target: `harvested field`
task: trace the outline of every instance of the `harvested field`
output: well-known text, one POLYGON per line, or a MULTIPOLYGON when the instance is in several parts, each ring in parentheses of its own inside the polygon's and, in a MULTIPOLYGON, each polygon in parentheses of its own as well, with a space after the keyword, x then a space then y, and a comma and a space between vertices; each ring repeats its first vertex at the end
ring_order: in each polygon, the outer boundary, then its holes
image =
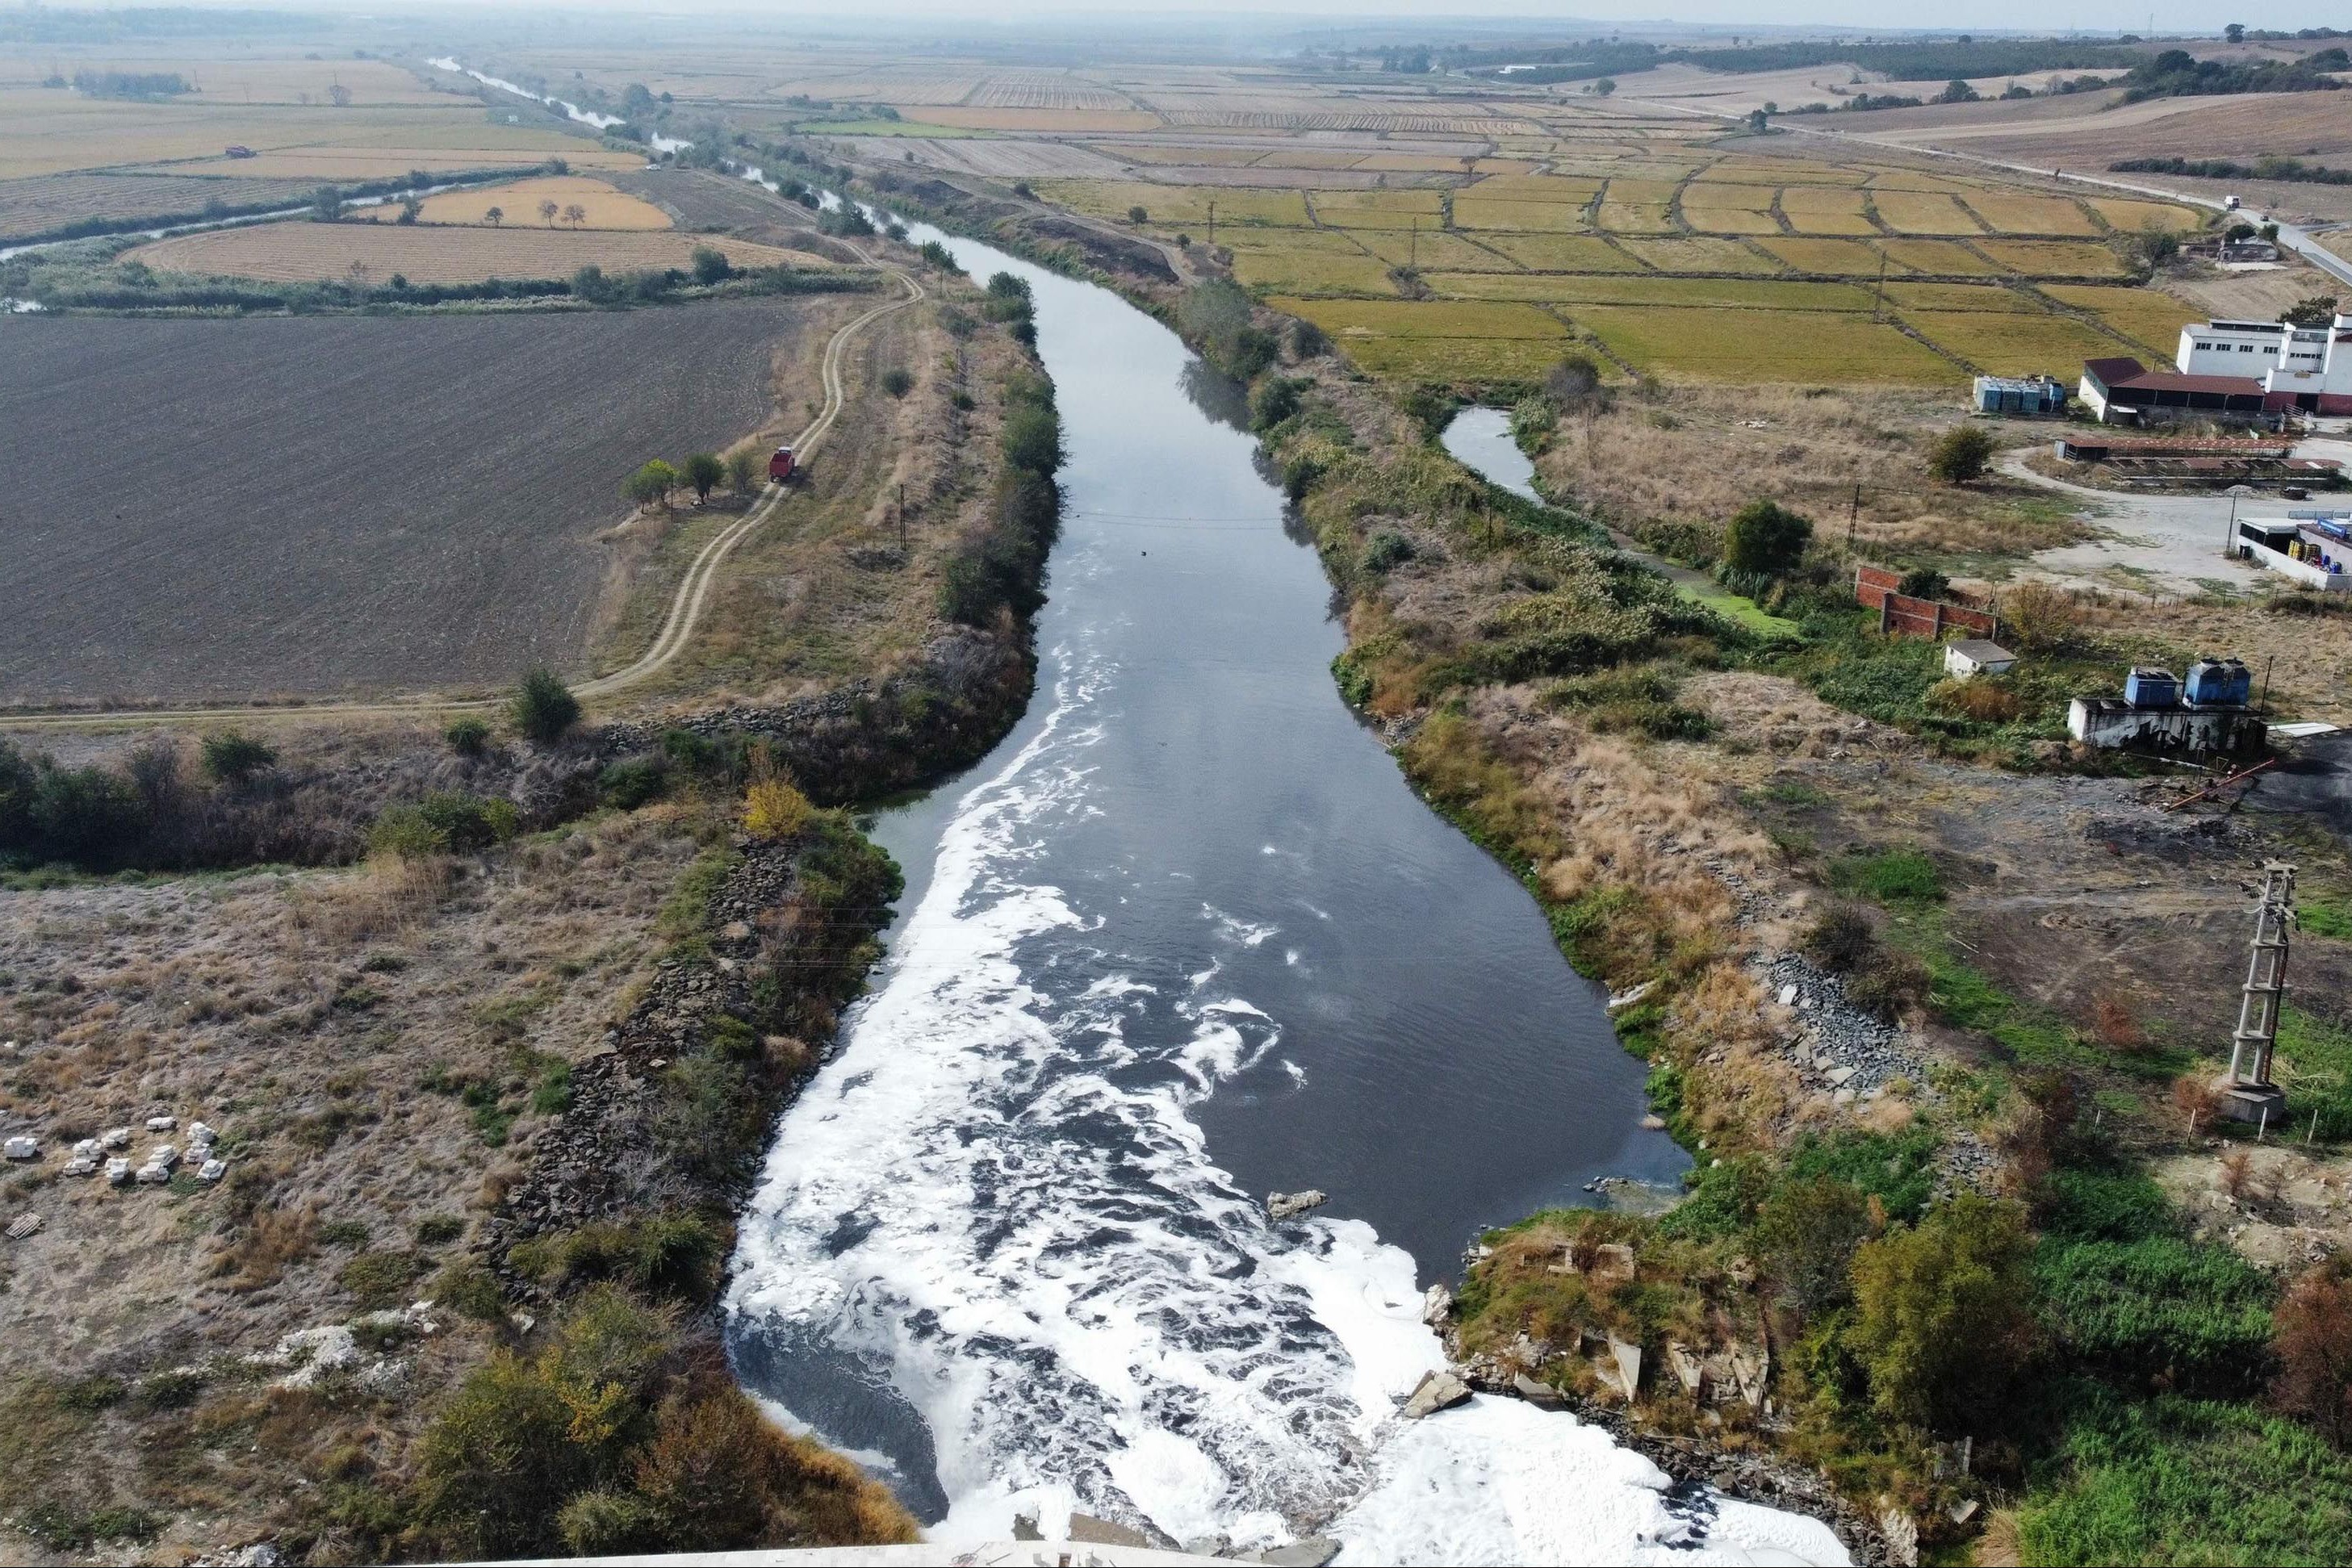
POLYGON ((1423 270, 1508 271, 1516 265, 1509 256, 1497 253, 1500 247, 1488 248, 1487 235, 1474 239, 1462 234, 1441 232, 1425 224, 1420 232, 1369 229, 1355 231, 1350 236, 1356 243, 1391 265, 1414 265, 1423 270))
MULTIPOLYGON (((416 222, 427 225, 487 226, 486 212, 492 206, 501 209, 504 223, 509 225, 643 231, 670 228, 672 221, 659 208, 636 196, 625 194, 605 182, 580 176, 550 176, 442 193, 425 199, 416 222), (560 213, 551 224, 540 214, 541 203, 554 202, 560 213), (562 214, 576 204, 585 214, 576 223, 562 214)), ((353 215, 364 221, 393 223, 400 215, 398 207, 388 205, 362 209, 353 215)))
POLYGON ((1975 248, 2000 264, 2027 276, 2083 277, 2124 277, 2125 265, 2112 248, 2103 244, 1987 238, 1974 242, 1975 248))
POLYGON ((1160 117, 1147 111, 927 106, 912 117, 926 123, 969 130, 1072 133, 1136 131, 1152 129, 1160 123, 1160 117))
POLYGON ((1614 234, 1670 234, 1675 230, 1669 205, 1663 204, 1631 204, 1604 200, 1598 211, 1599 227, 1614 234))
POLYGON ((816 256, 727 237, 674 233, 577 232, 541 229, 436 228, 360 223, 322 224, 296 221, 178 235, 142 246, 128 255, 158 271, 290 282, 341 278, 361 266, 379 283, 397 274, 417 283, 478 282, 493 277, 511 279, 567 278, 582 266, 595 264, 609 272, 687 267, 696 246, 711 245, 743 267, 826 265, 816 256))
POLYGON ((1534 270, 1636 272, 1642 270, 1642 263, 1609 241, 1595 235, 1481 234, 1476 242, 1482 248, 1505 255, 1522 267, 1534 270))
POLYGON ((1313 216, 1318 223, 1333 227, 1386 230, 1409 230, 1416 225, 1434 230, 1443 219, 1440 193, 1433 190, 1373 190, 1366 191, 1317 191, 1309 193, 1313 216))
POLYGON ((1931 193, 1878 190, 1872 193, 1874 205, 1882 223, 1897 233, 1910 235, 1979 235, 1986 229, 1949 195, 1931 193))
POLYGON ((549 140, 520 145, 499 144, 478 147, 298 148, 262 152, 253 159, 236 160, 222 157, 156 164, 131 172, 188 173, 212 176, 245 175, 304 181, 314 187, 319 182, 351 183, 395 178, 414 170, 442 173, 481 169, 527 171, 552 156, 561 156, 574 167, 603 172, 640 168, 644 162, 637 154, 611 151, 551 131, 530 133, 549 140))
MULTIPOLYGON (((1457 227, 1473 230, 1528 233, 1567 233, 1589 229, 1584 208, 1578 204, 1513 200, 1498 200, 1464 194, 1454 199, 1454 219, 1457 227)), ((1624 209, 1615 209, 1633 226, 1671 226, 1662 207, 1643 214, 1625 214, 1624 209)), ((1625 225, 1605 222, 1608 210, 1604 208, 1604 226, 1622 227, 1625 225)))
POLYGON ((1391 295, 1396 292, 1388 275, 1391 264, 1351 248, 1348 252, 1234 246, 1234 276, 1245 286, 1298 293, 1363 295, 1391 295))
MULTIPOLYGON (((1757 242, 1763 250, 1780 258, 1793 269, 1806 272, 1874 277, 1879 270, 1884 252, 1872 246, 1846 238, 1762 237, 1757 242)), ((1898 277, 1910 269, 1897 265, 1889 270, 1898 277)))
POLYGON ((0 625, 0 703, 173 699, 505 684, 534 659, 572 666, 591 641, 607 568, 593 538, 624 512, 619 484, 645 457, 723 445, 817 393, 815 350, 835 318, 867 302, 853 298, 708 304, 625 312, 173 319, 16 318, 0 323, 0 429, 48 459, 16 475, 0 526, 0 554, 9 560, 13 612, 0 625))
POLYGON ((1928 239, 1889 239, 1878 246, 1895 263, 1922 273, 1955 275, 2000 276, 2004 268, 1954 240, 1928 239))
POLYGON ((92 220, 189 220, 203 216, 209 202, 233 207, 295 205, 307 199, 311 185, 289 180, 75 173, 0 182, 0 243, 92 220))
POLYGON ((1768 275, 1777 270, 1772 261, 1734 240, 1710 237, 1680 238, 1627 238, 1619 242, 1628 252, 1664 272, 1736 272, 1768 275))

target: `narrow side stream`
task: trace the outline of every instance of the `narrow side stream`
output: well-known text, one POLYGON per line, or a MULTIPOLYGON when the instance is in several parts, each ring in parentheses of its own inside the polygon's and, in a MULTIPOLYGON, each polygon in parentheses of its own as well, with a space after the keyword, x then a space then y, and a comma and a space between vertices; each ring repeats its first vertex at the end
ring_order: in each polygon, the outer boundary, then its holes
POLYGON ((1421 1424, 1399 1424, 1393 1405, 1441 1354, 1419 1317, 1421 1286, 1454 1275, 1475 1229, 1583 1197, 1600 1175, 1674 1185, 1688 1161, 1663 1134, 1642 1131, 1642 1068, 1616 1044, 1596 988, 1569 969, 1525 890, 1412 796, 1391 758, 1341 703, 1327 666, 1343 644, 1319 565, 1256 465, 1237 395, 1160 325, 1108 292, 918 225, 973 272, 1026 277, 1066 425, 1066 524, 1040 631, 1039 689, 1024 722, 969 777, 878 822, 910 881, 888 959, 827 1066, 784 1118, 734 1259, 730 1343, 746 1385, 887 1477, 946 1544, 1009 1537, 1017 1512, 1057 1531, 1072 1509, 1257 1546, 1328 1530, 1357 1562, 1844 1561, 1817 1522, 1703 1496, 1668 1500, 1654 1468, 1571 1418, 1486 1398, 1421 1424), (1262 1195, 1315 1186, 1332 1200, 1305 1221, 1269 1225, 1262 1195))

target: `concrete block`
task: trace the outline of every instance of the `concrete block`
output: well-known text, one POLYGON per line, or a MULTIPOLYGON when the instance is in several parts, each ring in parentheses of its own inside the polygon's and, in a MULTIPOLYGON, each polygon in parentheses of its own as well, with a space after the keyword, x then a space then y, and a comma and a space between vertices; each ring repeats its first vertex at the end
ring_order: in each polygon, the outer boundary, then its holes
POLYGON ((149 1117, 145 1123, 146 1130, 152 1134, 173 1130, 177 1124, 175 1116, 166 1114, 149 1117))
POLYGON ((132 1168, 131 1161, 127 1157, 116 1156, 108 1159, 105 1164, 105 1176, 110 1185, 118 1186, 128 1185, 132 1179, 132 1168))
POLYGON ((118 1151, 127 1148, 132 1140, 132 1129, 126 1126, 109 1129, 102 1133, 98 1140, 102 1149, 109 1151, 118 1151))
POLYGON ((8 1160, 21 1162, 33 1160, 38 1157, 38 1144, 35 1138, 27 1135, 20 1135, 8 1138, 0 1146, 0 1151, 8 1160))

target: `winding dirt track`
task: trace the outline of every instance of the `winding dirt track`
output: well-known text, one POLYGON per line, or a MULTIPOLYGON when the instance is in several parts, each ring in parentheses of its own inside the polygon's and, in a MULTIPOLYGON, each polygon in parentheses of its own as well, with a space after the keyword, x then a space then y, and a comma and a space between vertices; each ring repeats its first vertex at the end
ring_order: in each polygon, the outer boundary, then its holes
MULTIPOLYGON (((0 714, 0 730, 110 727, 129 724, 219 720, 343 718, 486 710, 504 705, 507 697, 452 698, 424 695, 370 702, 248 705, 0 714)), ((572 690, 583 700, 613 696, 664 670, 688 645, 704 612, 719 570, 732 551, 775 512, 790 492, 772 482, 752 509, 709 540, 688 567, 654 642, 641 657, 619 671, 575 685, 572 690)), ((846 401, 842 367, 848 342, 867 325, 927 297, 922 285, 903 268, 887 268, 907 292, 845 322, 829 340, 822 361, 824 406, 791 444, 803 462, 835 424, 846 401)))

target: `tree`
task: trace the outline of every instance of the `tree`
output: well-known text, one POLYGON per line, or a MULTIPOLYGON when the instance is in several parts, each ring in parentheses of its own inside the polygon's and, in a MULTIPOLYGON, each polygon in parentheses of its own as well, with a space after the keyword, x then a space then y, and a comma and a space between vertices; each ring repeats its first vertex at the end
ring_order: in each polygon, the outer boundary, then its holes
POLYGON ((1800 562, 1813 533, 1811 521, 1771 501, 1760 499, 1748 503, 1731 519, 1725 535, 1723 560, 1726 567, 1735 571, 1763 576, 1774 576, 1792 569, 1800 562))
POLYGON ((1965 1192, 1926 1215, 1917 1225, 1864 1244, 1856 1252, 1852 1271, 1856 1316, 1844 1340, 1867 1374, 1874 1405, 1884 1418, 1936 1431, 1973 1431, 1998 1422, 2013 1380, 2034 1349, 2031 1239, 2021 1207, 1965 1192))
POLYGON ((501 207, 494 205, 487 209, 484 220, 494 228, 500 226, 505 215, 501 207))
POLYGON ((641 506, 666 504, 669 493, 681 482, 679 474, 670 464, 659 459, 648 460, 625 482, 625 497, 641 506))
POLYGON ((2289 1290, 2274 1313, 2273 1351, 2280 1371, 2273 1387, 2273 1399, 2284 1412, 2309 1423, 2339 1448, 2352 1445, 2352 1290, 2347 1290, 2340 1265, 2324 1264, 2304 1274, 2289 1290))
POLYGON ((749 495, 756 490, 762 476, 758 455, 750 448, 740 448, 727 455, 725 464, 730 486, 737 494, 749 495))
POLYGON ((200 748, 204 770, 215 783, 232 787, 242 786, 277 763, 277 753, 263 742, 234 729, 218 732, 205 737, 200 748))
POLYGON ((698 246, 692 250, 690 259, 691 270, 698 282, 705 286, 712 286, 731 277, 731 266, 724 253, 714 246, 698 246))
POLYGON ((351 89, 338 83, 331 85, 328 93, 330 102, 334 108, 349 108, 354 99, 351 89))
POLYGON ((1759 1211, 1757 1237, 1781 1291, 1808 1318, 1841 1305, 1852 1292, 1851 1269, 1855 1251, 1871 1232, 1867 1197, 1859 1189, 1824 1174, 1806 1181, 1788 1183, 1776 1190, 1759 1211))
POLYGON ((546 225, 551 228, 554 221, 560 211, 558 204, 551 199, 542 199, 538 205, 538 211, 546 225))
POLYGON ((1990 435, 1976 424, 1964 423, 1947 431, 1931 445, 1926 465, 1931 476, 1946 484, 1964 486, 1983 476, 1997 447, 1990 435))
POLYGON ((562 214, 565 222, 576 228, 584 224, 587 214, 584 206, 577 203, 566 204, 562 214))
POLYGON ((1613 78, 1603 77, 1595 80, 1591 86, 1591 91, 1597 96, 1606 97, 1613 94, 1619 85, 1613 78))
POLYGON ((2245 25, 2239 23, 2232 23, 2226 26, 2223 31, 2224 40, 2232 45, 2242 43, 2247 30, 2245 25))
POLYGON ((311 201, 311 214, 315 221, 332 223, 339 220, 345 204, 345 199, 338 187, 324 183, 313 192, 311 201))
POLYGON ((2045 653, 2063 652, 2075 641, 2083 623, 2082 611, 2072 597, 2063 591, 2047 583, 2027 582, 2006 591, 2000 602, 2000 615, 2009 635, 2023 652, 2045 653))
POLYGON ((2339 301, 2336 296, 2315 296, 2300 300, 2281 314, 2279 319, 2291 325, 2304 327, 2325 327, 2330 325, 2338 308, 2339 301))
POLYGON ((695 489, 699 501, 707 502, 709 493, 727 475, 726 464, 716 455, 707 452, 698 452, 688 455, 684 461, 682 471, 685 481, 695 489))
POLYGON ((1953 104, 1977 101, 1979 96, 1965 78, 1954 78, 1949 80, 1945 89, 1933 100, 1939 103, 1953 104))
POLYGON ((1129 220, 1133 225, 1141 225, 1149 221, 1147 209, 1139 204, 1130 206, 1127 213, 1129 220))
POLYGON ((525 674, 509 706, 509 717, 517 729, 540 745, 551 745, 562 738, 578 721, 582 710, 578 700, 553 672, 544 666, 534 666, 525 674))
POLYGON ((1748 124, 1752 132, 1761 133, 1769 128, 1769 118, 1765 110, 1759 108, 1750 111, 1748 116, 1748 124))
POLYGON ((902 368, 894 367, 884 373, 879 381, 882 390, 894 400, 902 400, 912 390, 914 380, 910 373, 902 368))

